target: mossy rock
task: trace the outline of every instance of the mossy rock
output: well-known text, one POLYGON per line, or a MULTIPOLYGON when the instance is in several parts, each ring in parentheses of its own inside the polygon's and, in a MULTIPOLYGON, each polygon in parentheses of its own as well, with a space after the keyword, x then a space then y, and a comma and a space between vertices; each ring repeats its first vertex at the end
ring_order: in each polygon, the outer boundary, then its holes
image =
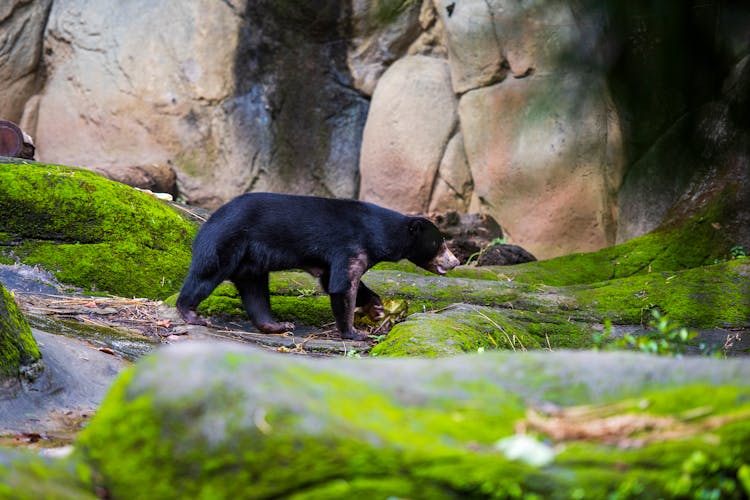
POLYGON ((655 272, 597 283, 562 287, 532 285, 520 282, 420 276, 392 271, 373 271, 367 275, 371 288, 387 296, 414 301, 426 310, 427 314, 414 314, 393 328, 386 339, 373 349, 373 354, 398 356, 405 355, 436 356, 494 348, 513 349, 538 348, 589 348, 607 320, 619 325, 646 325, 651 318, 651 311, 656 309, 676 323, 689 328, 750 328, 750 259, 745 258, 708 266, 672 272, 655 272))
POLYGON ((98 489, 113 498, 351 498, 356 494, 373 498, 675 498, 712 494, 727 498, 743 498, 749 493, 750 421, 750 365, 739 360, 669 359, 625 353, 496 353, 435 360, 408 359, 310 359, 273 354, 239 346, 191 343, 168 347, 143 360, 119 378, 94 419, 78 439, 74 460, 91 466, 98 489), (527 442, 517 456, 506 447, 508 440, 527 442), (534 458, 542 448, 547 459, 534 458))
POLYGON ((71 167, 28 162, 1 162, 0 167, 0 213, 4 214, 0 224, 0 234, 5 241, 14 243, 5 253, 4 260, 11 262, 17 259, 26 264, 42 266, 55 274, 58 280, 89 290, 128 296, 164 298, 178 290, 187 272, 191 256, 191 245, 198 228, 169 205, 131 187, 112 181, 92 172, 71 167))
POLYGON ((532 262, 513 266, 461 267, 451 272, 448 276, 484 279, 512 280, 518 282, 556 286, 596 283, 659 272, 678 271, 713 264, 731 259, 731 251, 738 243, 722 229, 722 222, 731 216, 725 212, 733 210, 731 206, 725 206, 720 195, 714 203, 706 206, 700 212, 679 224, 674 223, 619 245, 588 253, 573 254, 552 259, 532 262))
MULTIPOLYGON (((33 337, 29 326, 23 315, 19 310, 13 298, 0 282, 0 389, 4 386, 6 382, 12 382, 22 377, 29 379, 35 378, 42 371, 41 354, 33 337)), ((2 398, 2 391, 0 390, 0 398, 2 398)))
POLYGON ((99 497, 94 490, 90 470, 86 465, 67 460, 53 459, 46 459, 32 453, 0 449, 0 498, 18 500, 54 499, 59 500, 94 500, 99 497))
POLYGON ((427 313, 412 314, 405 321, 395 325, 386 338, 372 349, 371 355, 437 357, 494 349, 521 351, 536 349, 584 348, 591 345, 594 331, 588 324, 572 321, 564 314, 543 314, 526 311, 502 310, 486 307, 463 304, 455 304, 447 308, 427 313))
POLYGON ((596 285, 565 287, 560 289, 560 293, 569 297, 568 308, 572 316, 594 316, 621 324, 647 324, 652 309, 658 309, 682 325, 697 328, 719 327, 724 328, 750 328, 750 259, 744 258, 713 265, 673 272, 658 272, 610 281, 596 285))
MULTIPOLYGON (((487 280, 430 276, 394 270, 370 270, 362 279, 384 298, 406 302, 409 315, 404 322, 396 324, 385 339, 372 352, 378 355, 403 355, 440 356, 485 349, 590 348, 606 321, 610 321, 617 325, 648 325, 652 309, 657 309, 679 325, 694 329, 750 327, 750 260, 746 258, 674 272, 655 272, 597 283, 555 287, 510 280, 487 280)), ((328 298, 319 290, 315 279, 305 272, 289 271, 271 274, 270 282, 272 309, 276 317, 314 326, 329 324, 333 321, 328 298)), ((234 286, 222 284, 199 308, 201 314, 246 317, 234 286)))

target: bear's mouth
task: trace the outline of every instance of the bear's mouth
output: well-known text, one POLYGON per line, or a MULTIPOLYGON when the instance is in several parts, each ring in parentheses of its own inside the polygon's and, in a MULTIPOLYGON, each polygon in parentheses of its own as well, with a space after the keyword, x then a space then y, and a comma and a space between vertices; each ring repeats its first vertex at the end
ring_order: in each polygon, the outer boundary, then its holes
POLYGON ((432 272, 442 276, 444 275, 450 270, 456 267, 460 263, 458 260, 447 247, 444 242, 443 243, 438 254, 433 259, 425 268, 432 272))

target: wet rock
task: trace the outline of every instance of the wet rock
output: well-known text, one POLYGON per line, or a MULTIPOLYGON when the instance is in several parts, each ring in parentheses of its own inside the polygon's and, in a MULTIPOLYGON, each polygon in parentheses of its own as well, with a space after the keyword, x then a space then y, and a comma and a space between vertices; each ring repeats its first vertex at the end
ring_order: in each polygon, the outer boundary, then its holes
POLYGON ((485 249, 481 252, 477 260, 477 266, 502 265, 512 265, 535 261, 537 260, 532 254, 519 246, 507 244, 497 244, 485 249))
POLYGON ((490 215, 474 213, 465 214, 454 211, 431 214, 430 218, 437 226, 446 239, 447 246, 462 263, 466 263, 472 255, 475 255, 488 246, 495 240, 503 237, 502 229, 495 219, 490 215))
POLYGON ((162 164, 146 164, 148 165, 130 166, 98 166, 90 169, 108 178, 137 188, 151 191, 157 193, 167 193, 175 197, 177 196, 177 178, 176 173, 173 168, 168 165, 162 164))

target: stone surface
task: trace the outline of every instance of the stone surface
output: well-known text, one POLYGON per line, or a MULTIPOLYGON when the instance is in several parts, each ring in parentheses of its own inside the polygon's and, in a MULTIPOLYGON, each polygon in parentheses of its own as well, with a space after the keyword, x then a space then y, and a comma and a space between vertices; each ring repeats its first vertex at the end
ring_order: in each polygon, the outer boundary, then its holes
POLYGON ((38 72, 42 51, 43 34, 52 0, 4 0, 0 5, 0 119, 18 122, 21 118, 27 99, 37 91, 40 78, 38 72))
MULTIPOLYGON (((244 177, 220 160, 217 152, 219 139, 211 131, 216 119, 224 123, 229 118, 215 106, 232 95, 234 83, 230 69, 233 65, 241 19, 230 4, 222 2, 134 2, 68 0, 53 3, 46 39, 47 61, 50 67, 47 83, 38 103, 36 139, 39 159, 91 167, 102 165, 124 166, 153 163, 174 164, 189 178, 202 177, 221 197, 242 193, 244 177), (216 32, 222 33, 223 44, 214 44, 216 32)), ((201 198, 195 187, 186 183, 186 196, 201 198)))
POLYGON ((599 74, 567 63, 569 57, 588 36, 566 4, 539 1, 527 3, 475 0, 462 2, 435 1, 435 11, 445 32, 451 88, 458 98, 443 89, 428 94, 416 85, 438 87, 443 80, 420 66, 407 67, 408 56, 389 68, 376 89, 363 139, 361 167, 361 197, 406 211, 442 211, 451 209, 489 214, 501 222, 511 242, 523 246, 541 258, 597 249, 615 243, 617 196, 624 164, 618 119, 606 84, 599 74), (446 143, 444 139, 449 120, 445 108, 459 98, 459 120, 446 143), (400 99, 413 103, 405 106, 400 99))
POLYGON ((360 134, 367 114, 367 101, 350 87, 345 67, 346 43, 337 31, 338 3, 313 6, 291 2, 213 2, 205 0, 160 2, 64 0, 53 4, 46 39, 47 82, 41 95, 28 105, 24 123, 34 124, 39 159, 88 167, 116 167, 155 163, 171 165, 177 170, 181 193, 190 202, 212 208, 247 190, 283 191, 344 197, 356 197, 360 134))
POLYGON ((572 74, 554 76, 538 74, 522 79, 509 79, 499 84, 465 93, 460 102, 459 111, 466 152, 475 184, 470 210, 490 213, 503 226, 510 243, 522 246, 541 259, 578 251, 592 251, 614 243, 614 220, 615 196, 619 183, 621 158, 610 158, 609 153, 614 146, 612 136, 601 132, 609 128, 606 87, 594 74, 572 74))
POLYGON ((447 145, 436 175, 430 200, 430 212, 449 210, 467 211, 471 198, 473 187, 473 181, 471 171, 466 156, 462 133, 459 132, 452 136, 447 145))
POLYGON ((483 251, 478 257, 477 262, 477 266, 486 266, 497 265, 506 266, 520 264, 528 262, 532 262, 537 260, 534 256, 524 249, 516 245, 498 244, 490 247, 483 251))
POLYGON ((408 48, 420 32, 419 16, 420 12, 420 2, 373 2, 369 0, 353 0, 352 5, 352 16, 351 20, 352 30, 351 50, 347 52, 347 61, 354 85, 360 91, 371 96, 383 72, 394 62, 406 54, 408 48))
POLYGON ((158 164, 149 164, 151 165, 130 166, 116 167, 112 166, 106 167, 95 167, 90 169, 110 179, 141 189, 148 190, 158 193, 167 193, 173 196, 177 196, 177 178, 174 169, 168 165, 158 164))
POLYGON ((426 56, 407 56, 391 66, 381 79, 374 95, 364 132, 360 164, 361 174, 360 197, 364 200, 380 204, 406 212, 426 212, 429 207, 433 183, 444 152, 457 123, 456 105, 450 85, 448 67, 444 60, 426 56))
POLYGON ((32 334, 38 343, 44 362, 44 372, 41 376, 22 390, 17 391, 12 398, 5 398, 0 406, 0 434, 31 432, 41 434, 69 429, 69 421, 90 416, 95 412, 107 392, 112 381, 130 363, 122 359, 99 351, 83 341, 34 329, 32 334))

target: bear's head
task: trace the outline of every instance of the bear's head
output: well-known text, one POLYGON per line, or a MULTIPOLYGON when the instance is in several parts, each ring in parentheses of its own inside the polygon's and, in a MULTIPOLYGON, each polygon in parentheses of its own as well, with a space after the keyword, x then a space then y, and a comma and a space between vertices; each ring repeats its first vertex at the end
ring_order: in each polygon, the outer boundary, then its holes
POLYGON ((438 228, 428 219, 420 217, 413 217, 408 221, 409 243, 406 258, 415 264, 431 272, 442 275, 459 265, 459 261, 446 246, 444 239, 438 228))

